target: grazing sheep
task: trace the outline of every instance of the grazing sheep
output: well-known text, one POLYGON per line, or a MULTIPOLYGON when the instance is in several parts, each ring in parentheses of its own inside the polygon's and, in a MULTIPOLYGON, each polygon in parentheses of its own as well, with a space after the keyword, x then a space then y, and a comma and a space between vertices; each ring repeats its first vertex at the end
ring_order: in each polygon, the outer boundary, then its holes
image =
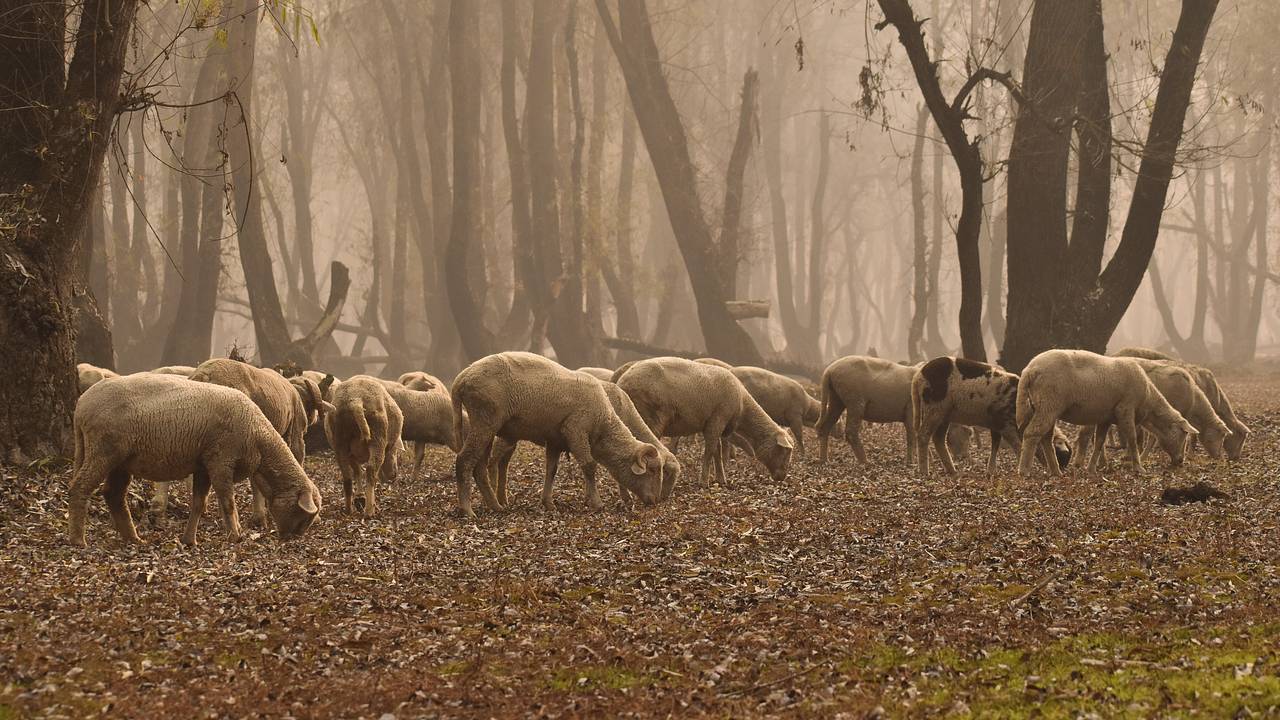
POLYGON ((398 452, 402 447, 401 435, 404 418, 398 406, 386 389, 386 381, 366 375, 358 375, 342 382, 334 392, 334 409, 326 414, 324 424, 325 432, 343 477, 344 495, 344 511, 349 514, 354 512, 354 478, 363 473, 364 517, 373 517, 377 512, 376 489, 378 477, 391 481, 396 477, 398 452))
MULTIPOLYGON (((324 414, 333 408, 332 404, 325 397, 326 392, 332 397, 331 387, 334 380, 333 376, 327 376, 318 383, 309 377, 303 375, 299 375, 287 379, 295 389, 302 401, 307 420, 307 428, 322 422, 324 414)), ((304 452, 305 450, 305 431, 304 433, 304 452)))
POLYGON ((751 396, 731 371, 714 365, 672 357, 640 360, 624 374, 618 384, 629 395, 640 415, 657 437, 701 434, 705 442, 701 478, 705 485, 713 465, 718 482, 725 484, 722 443, 737 432, 775 480, 785 479, 794 445, 787 432, 777 425, 751 396))
MULTIPOLYGON (((636 439, 613 408, 601 383, 589 374, 573 372, 544 357, 526 352, 503 352, 480 359, 458 374, 451 392, 455 432, 462 436, 463 410, 467 411, 470 424, 455 463, 459 510, 465 517, 475 517, 470 500, 470 484, 473 476, 488 507, 494 511, 503 509, 487 480, 488 461, 496 436, 511 441, 525 440, 549 447, 567 448, 580 463, 586 481, 588 505, 595 510, 601 507, 595 476, 597 460, 614 478, 620 487, 636 494, 645 505, 657 503, 661 490, 663 466, 659 447, 636 439)), ((543 505, 550 505, 549 486, 544 486, 543 505)))
POLYGON ((946 430, 951 422, 987 428, 991 433, 991 445, 988 463, 988 474, 994 473, 997 455, 1002 441, 1015 449, 1020 446, 1015 417, 1018 376, 983 362, 945 356, 925 362, 913 375, 911 394, 920 475, 929 477, 929 459, 928 444, 931 439, 947 474, 955 474, 956 469, 944 439, 946 430))
POLYGON ((447 391, 445 384, 438 378, 425 372, 419 371, 412 371, 402 374, 398 379, 399 383, 414 390, 423 391, 427 391, 438 388, 443 389, 447 391))
POLYGON ((333 391, 341 381, 332 374, 314 370, 303 370, 296 377, 308 379, 315 383, 320 390, 323 399, 327 402, 332 402, 333 391))
MULTIPOLYGON (((906 463, 914 465, 916 448, 915 425, 911 400, 912 379, 920 365, 904 365, 875 357, 854 355, 841 358, 831 363, 824 371, 821 383, 821 413, 816 425, 820 450, 819 463, 827 461, 829 437, 841 415, 848 412, 845 422, 845 437, 859 462, 865 464, 867 460, 860 433, 863 421, 879 423, 903 423, 906 431, 906 463)), ((953 453, 966 453, 971 433, 954 424, 955 430, 948 432, 948 442, 953 453)))
POLYGON ((80 363, 77 365, 79 389, 79 393, 82 394, 95 384, 103 380, 122 377, 117 373, 108 369, 98 367, 88 363, 80 363))
POLYGON ((399 383, 387 380, 380 381, 403 415, 403 424, 400 437, 404 441, 414 443, 415 462, 412 477, 415 482, 419 479, 427 444, 443 445, 456 452, 460 448, 453 426, 451 397, 441 382, 424 380, 431 377, 423 373, 413 373, 416 377, 408 378, 415 386, 410 387, 403 383, 404 375, 399 383), (424 390, 414 389, 423 387, 429 388, 424 390))
POLYGON ((606 368, 598 367, 583 367, 578 369, 579 372, 584 372, 598 379, 611 382, 614 371, 606 368))
POLYGON ((192 506, 183 540, 188 546, 196 543, 196 532, 211 486, 215 491, 231 541, 239 540, 241 531, 233 495, 234 483, 253 476, 256 487, 265 493, 278 536, 282 540, 303 534, 321 508, 321 494, 258 407, 241 392, 211 384, 191 383, 179 377, 142 373, 92 387, 80 400, 74 413, 75 471, 70 485, 68 539, 73 545, 85 546, 85 524, 88 498, 106 481, 104 494, 116 529, 125 542, 141 543, 125 500, 132 475, 170 481, 193 475, 192 506))
MULTIPOLYGON (((1038 444, 1047 447, 1050 434, 1059 419, 1078 425, 1097 425, 1102 438, 1111 424, 1118 424, 1134 470, 1143 470, 1138 452, 1137 427, 1141 426, 1153 431, 1175 466, 1182 462, 1188 437, 1196 434, 1195 429, 1167 402, 1135 359, 1104 356, 1081 350, 1049 350, 1034 357, 1024 370, 1017 394, 1017 424, 1024 434, 1018 473, 1028 477, 1038 444)), ((1050 451, 1048 455, 1050 474, 1060 475, 1059 463, 1050 451)), ((1098 442, 1093 450, 1096 459, 1100 451, 1098 442)))
POLYGON ((802 458, 804 454, 804 425, 815 426, 821 413, 821 404, 806 392, 803 386, 795 380, 762 368, 748 366, 732 367, 732 372, 773 421, 790 430, 795 440, 795 451, 802 458))
MULTIPOLYGON (((1207 453, 1215 460, 1224 456, 1224 442, 1231 431, 1218 416, 1209 400, 1188 369, 1168 361, 1133 358, 1144 369, 1148 377, 1172 407, 1180 413, 1197 431, 1199 440, 1204 446, 1207 453)), ((1096 428, 1085 426, 1080 429, 1077 446, 1082 456, 1086 453, 1096 433, 1096 428)), ((1105 452, 1093 456, 1100 461, 1105 452)), ((1106 438, 1097 438, 1101 444, 1106 438)), ((1091 469, 1096 469, 1091 462, 1091 469)))
POLYGON ((1199 365, 1178 361, 1156 351, 1145 348, 1124 348, 1112 354, 1116 356, 1166 360, 1178 364, 1189 372, 1209 401, 1218 417, 1226 424, 1230 432, 1223 445, 1228 459, 1234 461, 1240 458, 1250 430, 1238 417, 1225 393, 1221 388, 1214 373, 1209 369, 1199 365))
POLYGON ((150 372, 154 374, 175 375, 189 378, 194 372, 196 368, 194 366, 182 365, 171 365, 153 369, 150 372))
MULTIPOLYGON (((260 409, 284 440, 299 463, 303 463, 305 459, 304 435, 312 420, 298 391, 292 383, 274 370, 259 368, 240 361, 218 357, 201 363, 191 375, 190 380, 233 388, 247 395, 260 409)), ((254 520, 265 527, 267 520, 265 498, 255 490, 254 520)), ((167 497, 167 486, 157 486, 157 492, 167 497)))
MULTIPOLYGON (((641 417, 627 394, 614 383, 607 380, 600 381, 614 410, 635 438, 658 448, 662 463, 662 479, 659 499, 664 500, 670 497, 681 472, 681 466, 676 457, 655 435, 641 417)), ((494 441, 490 462, 489 477, 494 480, 495 493, 503 505, 508 504, 507 486, 508 466, 517 446, 517 442, 498 437, 494 441)), ((554 478, 560 457, 569 448, 546 446, 546 463, 543 496, 544 507, 549 507, 554 478)), ((625 486, 619 486, 620 496, 625 504, 631 495, 625 486)))

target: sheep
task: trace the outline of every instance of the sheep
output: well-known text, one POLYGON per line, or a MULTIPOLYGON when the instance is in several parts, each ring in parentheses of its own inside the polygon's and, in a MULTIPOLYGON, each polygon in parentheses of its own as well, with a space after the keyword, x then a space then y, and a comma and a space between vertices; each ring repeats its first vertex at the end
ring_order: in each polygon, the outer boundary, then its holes
MULTIPOLYGON (((1151 381, 1173 408, 1179 412, 1197 431, 1199 440, 1213 459, 1221 459, 1224 454, 1224 442, 1231 430, 1218 416, 1209 400, 1188 369, 1167 361, 1133 358, 1144 370, 1151 381)), ((1086 454, 1097 428, 1086 426, 1081 428, 1078 437, 1078 453, 1086 454)), ((1093 457, 1101 462, 1104 450, 1093 457)), ((1096 442, 1102 443, 1105 438, 1099 437, 1096 442)), ((1090 469, 1096 469, 1096 465, 1091 463, 1090 469)))
POLYGON ((415 482, 420 476, 427 444, 444 445, 456 453, 459 448, 459 442, 454 430, 452 419, 452 405, 449 393, 441 383, 425 380, 431 377, 422 372, 403 375, 400 382, 381 380, 383 386, 402 413, 403 423, 401 435, 402 440, 414 443, 415 461, 412 477, 415 482), (408 375, 415 375, 407 379, 414 384, 411 388, 403 383, 408 375), (414 389, 423 387, 429 388, 425 390, 414 389))
POLYGON ((583 367, 578 369, 579 372, 584 372, 598 379, 611 382, 614 371, 606 368, 598 367, 583 367))
POLYGON ((804 425, 814 426, 821 415, 821 403, 808 394, 800 383, 790 378, 759 367, 742 366, 731 368, 732 372, 773 421, 790 430, 795 440, 795 451, 801 458, 804 454, 804 425))
POLYGON ((304 370, 294 377, 299 377, 308 379, 315 383, 320 390, 323 400, 332 403, 333 392, 341 381, 333 375, 329 373, 313 370, 304 370))
MULTIPOLYGON (((1137 427, 1142 426, 1154 432, 1175 467, 1182 462, 1188 437, 1196 435, 1196 430, 1167 402, 1135 359, 1109 357, 1082 350, 1050 350, 1039 354, 1027 365, 1018 388, 1016 402, 1017 425, 1024 435, 1018 473, 1029 477, 1037 446, 1044 444, 1058 419, 1078 425, 1098 425, 1102 438, 1110 424, 1118 424, 1133 468, 1140 473, 1143 469, 1137 449, 1137 427)), ((1061 474, 1056 458, 1048 452, 1049 471, 1054 477, 1061 474)), ((1100 451, 1094 446, 1095 459, 1100 451)))
MULTIPOLYGON (((905 365, 875 357, 851 355, 835 360, 824 370, 820 386, 821 400, 821 413, 816 426, 819 439, 819 463, 827 462, 829 437, 841 415, 848 411, 845 423, 845 437, 859 462, 865 464, 867 460, 860 433, 863 421, 882 423, 904 422, 906 433, 906 463, 914 465, 916 448, 915 423, 911 405, 912 379, 920 365, 905 365)), ((953 453, 966 452, 971 433, 957 424, 947 435, 953 453)))
MULTIPOLYGON (((459 512, 465 517, 476 517, 470 503, 471 479, 475 479, 487 507, 495 512, 503 508, 485 477, 495 437, 567 448, 580 464, 586 481, 588 505, 594 510, 602 507, 595 478, 597 460, 614 478, 620 487, 636 494, 647 506, 656 503, 660 496, 663 466, 658 446, 637 440, 614 410, 601 383, 592 376, 570 370, 542 356, 524 352, 503 352, 480 359, 462 371, 456 378, 451 392, 455 432, 461 437, 464 408, 470 424, 455 462, 459 512)), ((544 486, 544 507, 550 499, 544 486)))
POLYGON ((398 379, 399 383, 414 390, 423 391, 427 391, 438 388, 448 391, 443 382, 438 378, 425 372, 419 371, 413 371, 402 374, 398 379))
POLYGON ((617 383, 622 376, 633 366, 639 361, 634 360, 625 363, 614 370, 609 379, 612 382, 617 383))
POLYGON ((175 375, 189 378, 194 372, 196 368, 194 366, 182 365, 170 365, 161 367, 148 371, 154 374, 175 375))
POLYGON ((82 396, 90 387, 103 380, 122 377, 117 373, 108 369, 95 366, 89 363, 81 363, 77 364, 79 392, 82 396))
POLYGON ((333 410, 326 414, 324 421, 325 434, 333 450, 343 478, 344 496, 344 510, 348 515, 354 512, 354 478, 363 473, 364 518, 372 517, 377 514, 376 487, 379 477, 392 482, 397 474, 398 452, 403 446, 401 436, 404 417, 397 404, 389 394, 384 380, 365 375, 357 375, 342 382, 334 392, 333 410))
MULTIPOLYGON (((331 386, 335 380, 332 375, 328 375, 318 383, 310 377, 303 375, 298 375, 288 379, 302 401, 307 420, 306 425, 308 429, 322 421, 325 413, 334 406, 326 396, 326 392, 331 399, 332 395, 331 386)), ((304 432, 304 453, 305 451, 305 430, 304 432)))
MULTIPOLYGON (((191 375, 189 380, 230 387, 240 391, 249 397, 260 409, 284 440, 300 464, 305 460, 305 433, 313 419, 294 384, 274 370, 259 368, 233 359, 217 358, 202 362, 191 375)), ((264 497, 255 491, 254 520, 265 528, 267 517, 264 497)), ((157 493, 167 497, 167 486, 157 485, 157 493)))
POLYGON ((1209 369, 1199 365, 1179 361, 1156 351, 1145 348, 1124 348, 1112 354, 1115 356, 1165 360, 1179 365, 1190 372, 1200 389, 1205 394, 1217 415, 1227 426, 1230 433, 1223 443, 1227 459, 1234 461, 1240 458, 1250 430, 1238 417, 1225 393, 1221 388, 1214 373, 1209 369))
MULTIPOLYGON (((955 474, 956 469, 944 437, 950 424, 954 423, 987 428, 992 436, 987 468, 988 476, 994 473, 998 452, 1002 441, 1017 452, 1022 444, 1016 421, 1016 399, 1020 376, 983 362, 944 356, 925 362, 914 373, 911 389, 912 409, 919 452, 919 471, 922 477, 929 477, 929 460, 928 443, 931 439, 947 474, 955 474)), ((1071 453, 1055 423, 1053 450, 1056 462, 1063 466, 1069 461, 1071 453)))
POLYGON ((713 465, 718 483, 725 484, 724 458, 721 452, 722 443, 737 432, 775 480, 780 481, 786 477, 794 444, 787 432, 777 425, 751 396, 731 371, 714 365, 672 357, 660 357, 639 361, 622 376, 618 384, 630 397, 644 420, 657 437, 702 434, 705 443, 701 473, 701 481, 706 484, 713 465))
POLYGON ((182 542, 190 546, 196 544, 196 532, 211 486, 217 496, 230 541, 237 541, 242 535, 233 495, 234 483, 253 476, 255 487, 265 493, 278 536, 282 541, 303 534, 321 509, 321 494, 258 407, 240 391, 211 384, 193 383, 179 377, 142 373, 92 387, 79 401, 74 414, 75 468, 69 491, 68 541, 84 548, 87 499, 106 481, 104 494, 116 530, 126 543, 141 543, 125 500, 132 475, 171 481, 194 475, 191 510, 182 542))
POLYGON ((732 370, 734 366, 727 363, 717 358, 711 357, 703 357, 695 360, 695 362, 718 367, 725 369, 732 370))
MULTIPOLYGON (((655 435, 641 417, 627 394, 614 383, 607 380, 600 381, 615 412, 637 440, 653 445, 658 449, 662 463, 662 478, 659 500, 665 500, 669 498, 679 477, 681 466, 676 457, 655 435)), ((507 505, 507 477, 509 464, 518 443, 499 437, 494 440, 489 475, 494 481, 496 495, 502 504, 507 505)), ((543 506, 549 509, 551 505, 551 490, 560 457, 568 448, 546 446, 546 470, 543 493, 543 506)), ((625 486, 620 486, 620 496, 625 504, 630 494, 625 486)))

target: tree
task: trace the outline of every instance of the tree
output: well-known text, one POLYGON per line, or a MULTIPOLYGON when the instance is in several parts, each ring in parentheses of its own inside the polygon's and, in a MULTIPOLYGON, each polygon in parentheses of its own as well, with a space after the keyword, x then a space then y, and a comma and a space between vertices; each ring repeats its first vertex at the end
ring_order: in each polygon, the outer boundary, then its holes
POLYGON ((1112 133, 1103 24, 1099 0, 1040 0, 1033 6, 1022 88, 1027 101, 1020 107, 1009 157, 1008 200, 1008 317, 1001 363, 1017 372, 1037 353, 1053 347, 1073 347, 1102 352, 1141 283, 1154 250, 1199 61, 1218 0, 1184 0, 1162 70, 1146 141, 1137 151, 1141 161, 1119 244, 1104 270, 1102 261, 1109 223, 1112 133), (1072 134, 1079 138, 1079 157, 1073 216, 1068 236, 1068 178, 1072 134))
MULTIPOLYGON (((761 356, 750 336, 729 313, 725 302, 733 299, 731 288, 725 285, 725 263, 738 261, 718 252, 702 207, 697 181, 684 127, 664 75, 646 3, 642 0, 619 0, 617 24, 604 0, 596 0, 596 7, 622 71, 635 115, 661 188, 662 194, 692 286, 699 320, 708 353, 736 364, 760 364, 761 356)), ((744 101, 744 112, 750 111, 744 101)))
POLYGON ((140 2, 136 0, 84 0, 73 35, 67 33, 76 2, 13 3, 5 10, 4 32, 0 34, 0 366, 6 369, 5 383, 0 383, 0 457, 12 463, 71 450, 71 417, 77 395, 73 293, 77 242, 83 232, 108 141, 122 101, 119 93, 127 44, 140 2), (63 68, 69 42, 71 62, 63 68))

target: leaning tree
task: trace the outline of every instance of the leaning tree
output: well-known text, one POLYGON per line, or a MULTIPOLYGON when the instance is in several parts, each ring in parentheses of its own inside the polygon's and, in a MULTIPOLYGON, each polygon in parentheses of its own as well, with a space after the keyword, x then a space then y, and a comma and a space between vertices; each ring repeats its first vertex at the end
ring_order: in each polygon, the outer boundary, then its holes
POLYGON ((77 250, 115 118, 123 104, 120 87, 126 51, 140 0, 46 0, 42 2, 8 3, 0 18, 0 365, 6 373, 0 385, 0 460, 15 462, 66 452, 71 446, 70 422, 76 399, 74 291, 77 250))

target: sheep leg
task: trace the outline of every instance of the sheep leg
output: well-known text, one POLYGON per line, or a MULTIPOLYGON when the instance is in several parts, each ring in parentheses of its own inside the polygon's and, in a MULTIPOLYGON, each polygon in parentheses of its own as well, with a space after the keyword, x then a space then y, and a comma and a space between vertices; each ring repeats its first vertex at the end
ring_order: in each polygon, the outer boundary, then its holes
POLYGON ((414 468, 412 478, 415 485, 420 480, 421 470, 425 457, 426 441, 415 441, 414 458, 414 468))
POLYGON ((494 481, 496 498, 505 508, 510 506, 510 496, 508 490, 509 467, 518 443, 495 438, 495 448, 491 448, 490 473, 494 481))
POLYGON ((492 450, 492 441, 480 448, 480 456, 472 471, 472 475, 479 490, 486 507, 493 512, 503 511, 506 507, 498 501, 492 485, 488 482, 487 469, 492 450))
POLYGON ((1041 452, 1044 456, 1044 462, 1051 476, 1056 478, 1061 476, 1061 470, 1053 444, 1053 434, 1052 431, 1041 441, 1041 452))
POLYGON ((828 457, 829 438, 840 417, 845 412, 845 405, 835 392, 831 392, 826 399, 818 422, 816 427, 819 441, 819 464, 825 464, 828 457))
MULTIPOLYGON (((953 476, 957 474, 956 468, 947 445, 947 433, 949 429, 950 423, 943 421, 933 432, 932 437, 933 445, 946 474, 953 476)), ((927 454, 927 452, 922 452, 922 454, 927 454)))
POLYGON ((83 466, 77 469, 69 487, 68 512, 68 542, 79 547, 86 547, 85 526, 87 515, 87 507, 89 499, 104 481, 109 469, 83 466))
POLYGON ((847 412, 845 428, 845 438, 860 465, 867 463, 866 456, 861 437, 862 421, 866 406, 865 402, 858 402, 847 406, 847 412))
POLYGON ((939 421, 932 415, 927 414, 922 417, 914 417, 915 442, 917 455, 918 471, 921 477, 927 479, 930 474, 930 462, 929 443, 934 434, 939 421))
POLYGON ((168 498, 170 482, 155 482, 151 501, 149 505, 149 512, 153 526, 160 524, 165 520, 167 513, 168 498))
POLYGON ((211 482, 207 471, 201 468, 197 468, 192 477, 192 496, 186 529, 182 538, 182 543, 193 547, 196 543, 196 532, 201 518, 206 508, 208 495, 211 486, 211 482))
POLYGON ((353 470, 349 459, 345 452, 338 451, 336 447, 334 454, 342 476, 344 495, 344 513, 348 515, 354 513, 354 508, 353 497, 354 493, 353 482, 353 470))
POLYGON ((381 463, 371 458, 369 462, 365 464, 363 469, 364 477, 363 493, 365 502, 362 514, 364 518, 373 518, 376 514, 376 489, 378 480, 381 473, 381 463))
POLYGON ((1126 446, 1126 454, 1135 472, 1142 473, 1144 470, 1140 456, 1134 412, 1132 408, 1117 408, 1116 415, 1117 423, 1121 437, 1126 446))
POLYGON ((228 531, 228 542, 238 542, 244 534, 239 520, 238 511, 234 500, 233 479, 228 472, 212 474, 210 478, 212 487, 218 501, 221 514, 228 531))
POLYGON ((476 518, 471 502, 471 481, 478 468, 487 468, 487 459, 496 434, 494 430, 481 424, 473 415, 472 424, 467 433, 461 449, 455 457, 455 479, 457 487, 459 513, 465 518, 476 518))
POLYGON ((1021 449, 1019 455, 1019 475, 1024 478, 1029 477, 1033 471, 1037 452, 1045 438, 1051 436, 1056 418, 1055 414, 1036 407, 1023 433, 1021 449))
POLYGON ((997 461, 997 457, 1001 442, 1001 433, 995 430, 990 430, 990 450, 987 468, 987 474, 988 478, 994 476, 997 461))
POLYGON ((253 508, 253 517, 255 525, 264 529, 268 529, 270 522, 267 510, 267 503, 265 494, 258 487, 258 483, 253 483, 253 495, 254 499, 253 508))
MULTIPOLYGON (((669 446, 670 451, 674 454, 678 454, 679 450, 679 446, 681 438, 677 436, 670 439, 669 446)), ((655 433, 655 436, 662 437, 661 433, 655 433)))
POLYGON ((1082 458, 1088 456, 1093 441, 1093 437, 1096 432, 1096 426, 1081 426, 1077 432, 1076 443, 1074 454, 1082 458))
MULTIPOLYGON (((549 511, 554 509, 553 496, 554 479, 557 472, 560 459, 562 453, 558 450, 554 450, 549 447, 545 451, 544 483, 541 498, 543 508, 549 511)), ((505 494, 505 484, 503 491, 505 494)))
POLYGON ((1087 465, 1087 469, 1092 472, 1097 472, 1105 461, 1106 452, 1105 448, 1107 436, 1111 427, 1111 422, 1106 422, 1088 429, 1092 432, 1092 440, 1093 450, 1087 465))
POLYGON ((103 493, 112 518, 113 525, 125 543, 140 544, 143 542, 138 535, 127 502, 127 492, 131 479, 129 472, 122 468, 117 468, 108 474, 105 488, 103 493))

